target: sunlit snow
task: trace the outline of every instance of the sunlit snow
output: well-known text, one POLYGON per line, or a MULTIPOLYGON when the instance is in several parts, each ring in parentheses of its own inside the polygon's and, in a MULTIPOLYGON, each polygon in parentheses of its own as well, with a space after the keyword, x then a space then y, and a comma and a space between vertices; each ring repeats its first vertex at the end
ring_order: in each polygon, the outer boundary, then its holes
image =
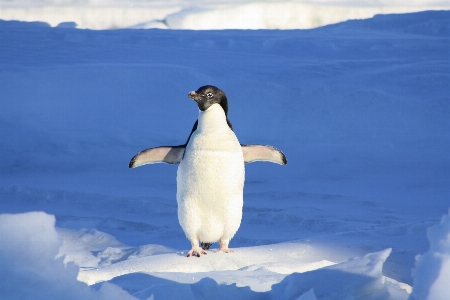
POLYGON ((368 0, 360 1, 351 0, 329 1, 318 0, 300 1, 229 0, 225 1, 216 1, 208 0, 198 1, 174 0, 164 1, 150 0, 146 1, 142 0, 125 1, 121 0, 77 0, 73 1, 65 0, 40 0, 36 1, 24 0, 0 0, 0 19, 9 20, 32 21, 41 21, 46 22, 53 26, 67 22, 74 22, 78 28, 103 29, 130 28, 208 29, 302 29, 313 28, 352 19, 370 18, 377 14, 414 12, 428 10, 435 10, 450 9, 450 2, 441 0, 393 1, 372 1, 368 0))

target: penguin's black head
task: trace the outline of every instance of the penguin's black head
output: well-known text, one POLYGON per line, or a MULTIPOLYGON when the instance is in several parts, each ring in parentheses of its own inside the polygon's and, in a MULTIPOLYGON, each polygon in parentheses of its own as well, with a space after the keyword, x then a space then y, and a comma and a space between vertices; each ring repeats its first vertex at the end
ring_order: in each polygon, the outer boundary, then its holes
POLYGON ((203 111, 207 110, 210 106, 216 103, 220 104, 224 111, 226 116, 228 112, 228 103, 227 98, 224 92, 216 87, 211 85, 201 86, 197 91, 193 91, 188 94, 188 97, 196 101, 200 110, 203 111))

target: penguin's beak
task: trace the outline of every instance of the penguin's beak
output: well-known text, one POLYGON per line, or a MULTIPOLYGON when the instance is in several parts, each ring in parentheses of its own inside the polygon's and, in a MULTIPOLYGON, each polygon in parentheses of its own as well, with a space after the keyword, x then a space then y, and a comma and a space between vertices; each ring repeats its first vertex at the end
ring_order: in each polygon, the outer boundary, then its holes
POLYGON ((198 94, 194 91, 192 91, 188 93, 188 97, 194 100, 194 101, 198 101, 202 99, 202 97, 203 97, 206 95, 198 94))

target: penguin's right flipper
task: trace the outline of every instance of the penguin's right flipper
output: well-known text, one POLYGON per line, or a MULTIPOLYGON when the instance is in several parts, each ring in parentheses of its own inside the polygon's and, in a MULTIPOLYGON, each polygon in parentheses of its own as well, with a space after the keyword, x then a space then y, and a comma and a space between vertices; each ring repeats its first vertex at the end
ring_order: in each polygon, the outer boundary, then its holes
POLYGON ((265 145, 241 145, 243 151, 244 159, 244 163, 251 163, 257 161, 264 161, 276 163, 282 165, 286 165, 287 161, 286 157, 283 152, 276 148, 271 146, 265 145))
POLYGON ((178 146, 164 146, 147 149, 140 152, 132 158, 129 164, 129 168, 134 168, 143 165, 147 164, 162 163, 175 164, 180 163, 183 157, 185 149, 185 145, 178 146))

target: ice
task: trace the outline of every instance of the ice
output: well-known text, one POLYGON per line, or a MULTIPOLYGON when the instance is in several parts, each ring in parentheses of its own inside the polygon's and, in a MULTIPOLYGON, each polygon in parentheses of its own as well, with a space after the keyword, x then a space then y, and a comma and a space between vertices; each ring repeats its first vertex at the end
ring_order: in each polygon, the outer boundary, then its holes
POLYGON ((413 292, 410 299, 433 299, 440 300, 447 299, 450 294, 450 288, 449 284, 450 278, 450 214, 449 214, 442 217, 440 224, 434 226, 428 229, 428 236, 430 243, 430 247, 429 251, 416 257, 416 266, 413 272, 414 282, 413 292))
POLYGON ((2 293, 1 297, 5 299, 135 299, 122 289, 112 284, 102 285, 98 291, 77 280, 78 266, 71 264, 64 265, 62 258, 56 259, 61 244, 54 226, 56 217, 40 212, 32 212, 21 214, 0 214, 0 286, 2 293))

